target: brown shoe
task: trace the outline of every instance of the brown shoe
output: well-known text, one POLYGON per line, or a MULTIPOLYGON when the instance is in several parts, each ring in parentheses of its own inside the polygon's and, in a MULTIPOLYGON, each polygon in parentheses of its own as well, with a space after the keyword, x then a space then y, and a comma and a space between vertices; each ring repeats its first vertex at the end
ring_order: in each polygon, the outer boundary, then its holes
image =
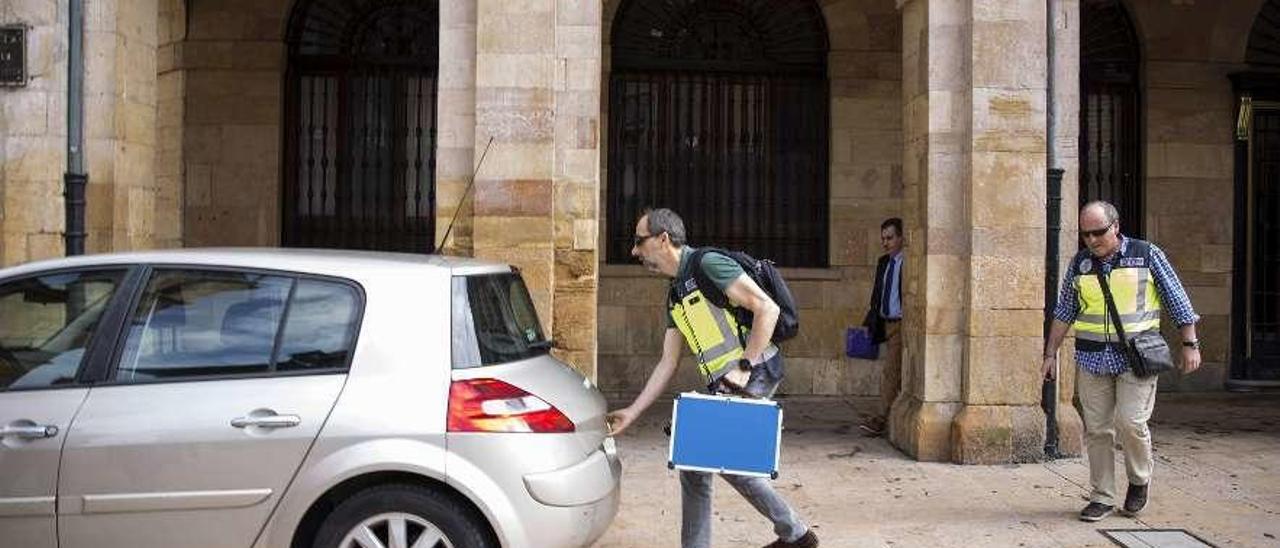
POLYGON ((789 542, 779 539, 764 548, 817 548, 819 545, 819 541, 811 528, 806 533, 794 541, 789 542))

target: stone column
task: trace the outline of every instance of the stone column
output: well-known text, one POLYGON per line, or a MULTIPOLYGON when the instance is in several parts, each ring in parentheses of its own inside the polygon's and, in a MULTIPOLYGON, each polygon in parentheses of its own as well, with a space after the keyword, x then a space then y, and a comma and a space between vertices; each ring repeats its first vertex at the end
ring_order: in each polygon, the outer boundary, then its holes
POLYGON ((183 226, 185 159, 184 132, 186 84, 186 69, 179 64, 179 53, 186 38, 187 4, 184 0, 159 0, 157 34, 157 94, 155 184, 156 188, 154 230, 156 247, 181 247, 183 243, 183 226))
POLYGON ((904 204, 908 214, 908 258, 905 270, 904 391, 894 406, 891 442, 919 459, 982 463, 1034 460, 1042 455, 1045 417, 1039 407, 1044 273, 1046 151, 1045 134, 1045 5, 1043 0, 909 0, 903 3, 904 123, 904 204))
MULTIPOLYGON (((1080 121, 1080 0, 1057 0, 1057 11, 1052 14, 1055 28, 1055 87, 1053 99, 1056 103, 1056 142, 1051 144, 1056 149, 1058 167, 1064 170, 1060 215, 1058 292, 1068 264, 1078 248, 1079 159, 1080 155, 1078 145, 1080 121)), ((1083 454, 1084 445, 1082 420, 1073 402, 1076 382, 1076 369, 1073 339, 1067 338, 1059 355, 1060 371, 1057 384, 1057 399, 1056 414, 1058 429, 1058 450, 1061 456, 1078 456, 1083 454)))
POLYGON ((597 262, 596 227, 599 187, 600 3, 593 0, 533 0, 527 1, 477 0, 474 151, 478 157, 491 136, 494 141, 475 184, 472 246, 476 256, 508 261, 521 268, 547 332, 556 338, 556 354, 593 377, 595 368, 597 262))
POLYGON ((139 0, 124 2, 85 2, 85 145, 88 176, 86 218, 86 252, 154 248, 156 207, 157 50, 158 0, 139 0))
POLYGON ((476 8, 475 0, 444 1, 440 4, 439 61, 437 92, 436 203, 436 243, 442 246, 439 252, 454 255, 473 255, 472 241, 473 201, 464 197, 464 192, 470 180, 480 153, 474 149, 476 142, 476 8), (441 242, 447 230, 449 234, 448 241, 441 242))
MULTIPOLYGON (((274 246, 280 243, 281 150, 282 94, 287 54, 284 37, 291 0, 260 0, 249 5, 230 2, 184 2, 185 34, 172 50, 175 57, 160 66, 179 72, 183 98, 181 158, 185 184, 182 194, 183 240, 186 246, 274 246)), ((162 91, 168 92, 171 80, 167 71, 162 77, 162 91)), ((177 198, 177 193, 162 191, 161 199, 177 198)), ((162 107, 168 98, 162 95, 162 107)))

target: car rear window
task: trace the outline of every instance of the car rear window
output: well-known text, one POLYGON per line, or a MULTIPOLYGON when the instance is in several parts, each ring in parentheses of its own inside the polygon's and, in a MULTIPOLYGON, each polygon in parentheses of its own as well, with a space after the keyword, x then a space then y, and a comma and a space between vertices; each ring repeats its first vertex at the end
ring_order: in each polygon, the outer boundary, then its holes
POLYGON ((507 363, 546 354, 551 345, 545 337, 527 288, 519 274, 511 273, 454 277, 453 282, 453 366, 460 369, 507 363))

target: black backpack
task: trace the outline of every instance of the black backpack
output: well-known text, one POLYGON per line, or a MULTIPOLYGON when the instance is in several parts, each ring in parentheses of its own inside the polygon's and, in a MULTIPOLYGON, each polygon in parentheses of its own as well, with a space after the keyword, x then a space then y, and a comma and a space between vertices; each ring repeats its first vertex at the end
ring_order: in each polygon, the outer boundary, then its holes
POLYGON ((757 259, 743 252, 737 251, 729 251, 717 248, 705 247, 695 250, 690 259, 697 285, 711 302, 718 307, 731 311, 740 325, 750 326, 754 317, 751 311, 731 305, 727 296, 706 275, 701 266, 701 260, 706 253, 713 252, 723 254, 738 263, 752 280, 777 304, 780 310, 778 319, 770 340, 780 342, 796 337, 799 329, 798 309, 788 286, 772 261, 757 259))

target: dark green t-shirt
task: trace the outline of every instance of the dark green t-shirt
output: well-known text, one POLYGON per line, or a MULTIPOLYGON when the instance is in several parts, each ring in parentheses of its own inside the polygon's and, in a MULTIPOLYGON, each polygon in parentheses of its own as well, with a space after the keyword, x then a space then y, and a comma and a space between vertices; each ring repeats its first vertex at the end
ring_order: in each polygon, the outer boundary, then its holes
MULTIPOLYGON (((728 286, 745 272, 735 260, 721 253, 715 252, 709 252, 703 255, 700 266, 709 279, 723 292, 727 290, 728 286)), ((689 260, 696 248, 687 245, 682 248, 676 279, 680 279, 689 273, 689 260)), ((667 327, 672 328, 676 327, 675 323, 664 309, 667 327)))

